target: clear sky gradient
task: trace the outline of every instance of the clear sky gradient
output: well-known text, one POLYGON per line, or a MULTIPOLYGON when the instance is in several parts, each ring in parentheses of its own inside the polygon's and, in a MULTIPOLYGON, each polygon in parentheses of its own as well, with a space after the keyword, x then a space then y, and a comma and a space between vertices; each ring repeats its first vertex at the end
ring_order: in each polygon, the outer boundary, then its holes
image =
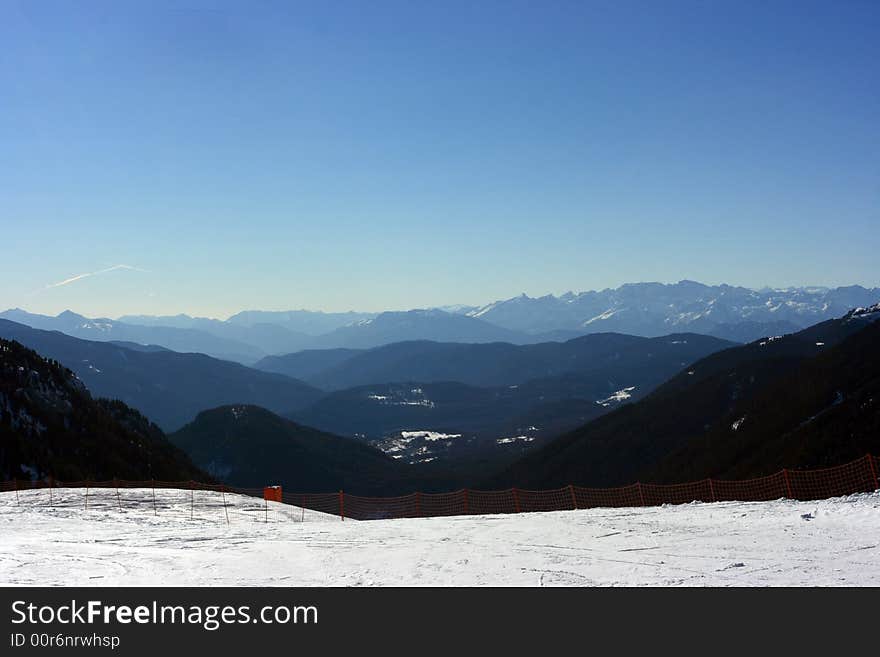
POLYGON ((398 309, 616 286, 624 282, 693 280, 749 286, 880 284, 880 4, 874 1, 552 2, 120 2, 0 0, 0 306, 55 313, 67 307, 91 315, 182 312, 221 317, 245 308, 398 309))

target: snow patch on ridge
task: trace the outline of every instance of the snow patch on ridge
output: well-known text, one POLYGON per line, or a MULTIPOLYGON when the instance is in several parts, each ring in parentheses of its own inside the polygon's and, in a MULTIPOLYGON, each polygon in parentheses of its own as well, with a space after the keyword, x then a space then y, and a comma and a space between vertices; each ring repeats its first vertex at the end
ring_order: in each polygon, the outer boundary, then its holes
POLYGON ((617 391, 608 397, 604 399, 596 401, 595 403, 604 407, 608 407, 614 404, 620 403, 632 397, 631 393, 635 390, 636 386, 630 386, 617 391))

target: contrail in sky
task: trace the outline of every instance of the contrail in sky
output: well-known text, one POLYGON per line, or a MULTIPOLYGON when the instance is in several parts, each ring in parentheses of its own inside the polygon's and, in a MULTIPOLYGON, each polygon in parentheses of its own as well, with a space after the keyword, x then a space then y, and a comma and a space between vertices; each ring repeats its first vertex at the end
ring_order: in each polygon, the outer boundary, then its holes
POLYGON ((124 264, 118 264, 101 270, 79 274, 61 281, 46 285, 43 289, 50 289, 65 286, 83 279, 86 278, 118 270, 130 270, 148 273, 148 271, 140 268, 124 264))

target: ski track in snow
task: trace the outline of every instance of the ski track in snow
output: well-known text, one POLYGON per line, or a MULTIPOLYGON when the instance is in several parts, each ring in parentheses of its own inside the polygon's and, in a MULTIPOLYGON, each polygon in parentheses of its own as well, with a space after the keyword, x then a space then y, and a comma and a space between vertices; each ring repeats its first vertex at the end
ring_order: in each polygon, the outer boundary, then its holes
POLYGON ((701 503, 647 508, 598 509, 529 514, 341 522, 338 517, 305 510, 276 503, 268 504, 268 524, 262 500, 227 494, 229 525, 221 494, 196 490, 191 520, 190 491, 156 490, 158 511, 154 516, 151 490, 122 490, 122 509, 113 490, 92 490, 85 510, 83 489, 54 489, 52 507, 47 489, 0 494, 0 585, 161 586, 459 585, 576 586, 644 585, 655 586, 829 585, 833 586, 880 585, 880 492, 804 503, 794 501, 701 503))

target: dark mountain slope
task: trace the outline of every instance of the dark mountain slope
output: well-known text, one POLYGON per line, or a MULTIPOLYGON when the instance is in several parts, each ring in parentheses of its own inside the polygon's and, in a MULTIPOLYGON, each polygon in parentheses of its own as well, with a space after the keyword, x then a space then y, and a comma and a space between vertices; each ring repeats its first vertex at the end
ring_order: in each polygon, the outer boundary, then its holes
POLYGON ((664 482, 713 476, 721 478, 749 478, 771 473, 785 467, 821 468, 853 460, 867 453, 880 454, 880 322, 875 322, 824 353, 805 360, 790 372, 767 385, 752 397, 741 400, 706 431, 693 439, 682 449, 669 456, 650 472, 650 477, 664 482))
POLYGON ((154 479, 174 481, 194 479, 206 481, 208 477, 196 468, 183 453, 168 442, 159 428, 134 410, 117 401, 93 399, 82 383, 71 371, 16 342, 0 339, 0 479, 42 479, 50 476, 63 481, 123 479, 139 480, 154 479))
POLYGON ((794 334, 721 351, 695 363, 638 403, 627 405, 557 439, 528 455, 491 481, 493 485, 514 484, 527 487, 549 487, 571 483, 594 486, 627 484, 641 477, 690 479, 720 472, 686 467, 687 456, 660 471, 658 465, 675 453, 710 433, 733 416, 741 417, 740 409, 776 386, 791 385, 805 361, 815 358, 863 330, 869 322, 866 316, 850 314, 841 319, 828 321, 794 334))
POLYGON ((139 410, 166 430, 178 429, 204 409, 231 403, 257 403, 277 411, 287 411, 304 407, 318 399, 322 393, 309 385, 281 375, 254 370, 233 362, 218 360, 202 354, 186 354, 169 351, 152 352, 126 349, 109 343, 81 340, 59 332, 43 331, 0 319, 0 337, 14 339, 70 367, 95 395, 119 399, 139 410))
POLYGON ((281 355, 264 357, 254 365, 255 369, 283 374, 290 377, 303 380, 316 376, 329 369, 337 366, 357 355, 363 353, 363 350, 338 348, 334 349, 303 350, 298 352, 281 355))
MULTIPOLYGON (((679 334, 655 338, 646 338, 610 333, 580 337, 564 342, 548 342, 530 345, 518 345, 501 342, 469 344, 416 341, 396 343, 364 351, 340 355, 340 362, 306 378, 311 384, 327 389, 341 389, 369 384, 399 381, 417 381, 424 382, 455 381, 476 386, 494 386, 517 385, 533 379, 559 376, 568 373, 587 374, 596 379, 627 380, 637 373, 640 380, 651 379, 660 382, 682 367, 713 352, 732 346, 731 342, 703 335, 679 334)), ((291 369, 279 366, 277 370, 287 373, 303 370, 293 355, 276 358, 277 363, 291 362, 295 364, 291 369)), ((333 361, 329 356, 325 360, 328 364, 333 361)))
POLYGON ((356 494, 383 494, 399 490, 404 470, 388 456, 362 443, 323 432, 283 419, 260 407, 238 405, 221 407, 200 413, 195 420, 170 437, 173 442, 190 455, 195 462, 215 476, 230 484, 242 486, 260 486, 279 483, 288 491, 311 492, 334 492, 340 490, 356 494))

